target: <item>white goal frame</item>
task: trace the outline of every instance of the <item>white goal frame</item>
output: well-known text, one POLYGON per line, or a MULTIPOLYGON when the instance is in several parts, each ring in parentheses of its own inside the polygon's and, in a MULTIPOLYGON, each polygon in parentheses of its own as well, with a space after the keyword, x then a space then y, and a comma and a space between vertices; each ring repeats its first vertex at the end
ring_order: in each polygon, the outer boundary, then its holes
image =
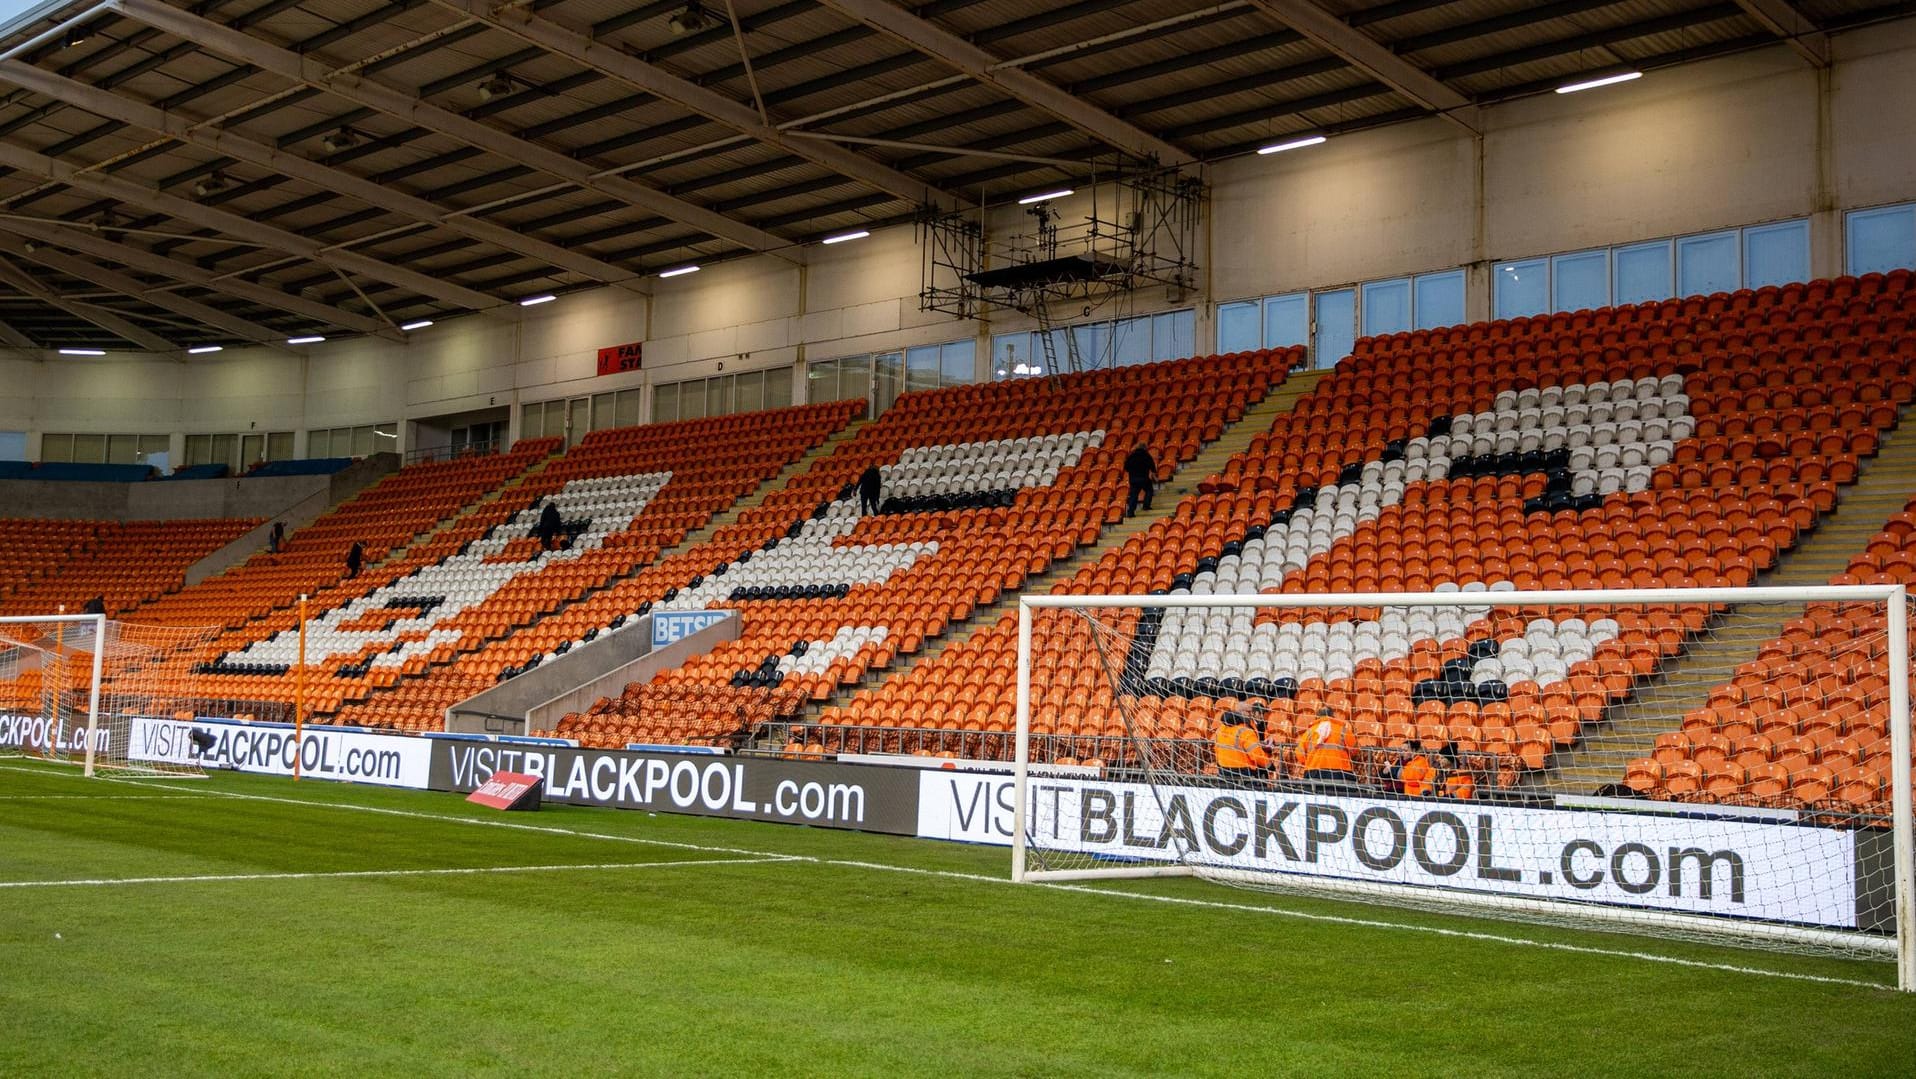
POLYGON ((92 651, 92 667, 89 691, 88 718, 83 767, 85 776, 91 778, 95 773, 95 749, 98 736, 105 650, 101 645, 106 639, 108 616, 104 614, 85 614, 71 615, 62 613, 42 616, 0 616, 0 626, 21 624, 44 625, 50 623, 92 625, 95 645, 92 651))
MULTIPOLYGON (((1877 603, 1894 612, 1907 612, 1909 590, 1903 585, 1829 585, 1825 586, 1414 593, 1118 595, 1025 594, 1019 598, 1018 616, 1011 878, 1017 882, 1051 882, 1197 875, 1191 865, 1129 865, 1044 871, 1026 865, 1031 759, 1031 697, 1033 612, 1059 608, 1401 607, 1614 605, 1851 602, 1877 603)), ((1686 923, 1720 933, 1807 944, 1828 943, 1840 938, 1845 947, 1876 951, 1896 962, 1899 989, 1916 992, 1916 898, 1911 895, 1916 856, 1913 844, 1909 633, 1906 617, 1886 618, 1890 717, 1895 937, 1870 939, 1835 931, 1656 912, 1656 924, 1686 923)), ((1652 917, 1630 909, 1457 891, 1444 894, 1463 914, 1478 910, 1487 915, 1549 912, 1641 930, 1652 917)), ((1365 883, 1360 890, 1332 878, 1290 877, 1286 884, 1334 898, 1428 897, 1429 889, 1407 884, 1365 883)), ((1208 875, 1263 876, 1249 871, 1208 869, 1208 875)))

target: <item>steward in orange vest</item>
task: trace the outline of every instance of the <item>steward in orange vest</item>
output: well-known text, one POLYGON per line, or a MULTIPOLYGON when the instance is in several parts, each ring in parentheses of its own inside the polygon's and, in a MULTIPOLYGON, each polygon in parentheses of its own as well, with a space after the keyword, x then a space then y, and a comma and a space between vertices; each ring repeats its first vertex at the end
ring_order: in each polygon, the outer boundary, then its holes
POLYGON ((1321 709, 1317 718, 1299 734, 1297 752, 1303 780, 1349 782, 1354 778, 1353 754, 1356 748, 1347 723, 1327 709, 1321 709))
POLYGON ((1214 736, 1214 755, 1220 776, 1261 779, 1269 775, 1271 758, 1264 745, 1265 726, 1262 706, 1254 706, 1250 714, 1232 711, 1224 715, 1214 736))

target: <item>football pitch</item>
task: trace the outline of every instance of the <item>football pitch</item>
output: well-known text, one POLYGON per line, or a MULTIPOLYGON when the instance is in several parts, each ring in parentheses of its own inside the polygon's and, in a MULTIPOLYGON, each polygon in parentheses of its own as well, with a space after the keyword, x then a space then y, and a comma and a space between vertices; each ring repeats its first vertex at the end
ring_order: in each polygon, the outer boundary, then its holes
POLYGON ((1187 879, 1085 885, 1010 885, 1005 850, 765 824, 562 807, 510 816, 467 805, 460 797, 224 774, 201 780, 83 780, 69 767, 0 761, 0 1074, 871 1074, 1908 1075, 1916 1063, 1916 996, 1890 992, 1891 965, 1800 957, 1249 893, 1187 879))

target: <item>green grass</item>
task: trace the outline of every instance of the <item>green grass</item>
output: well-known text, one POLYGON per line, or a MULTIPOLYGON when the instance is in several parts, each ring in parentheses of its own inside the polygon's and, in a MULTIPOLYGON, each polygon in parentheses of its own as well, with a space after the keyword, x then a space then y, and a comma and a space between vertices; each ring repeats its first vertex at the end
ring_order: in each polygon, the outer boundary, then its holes
POLYGON ((1251 894, 1180 879, 1070 890, 1006 884, 1004 850, 778 826, 562 807, 510 817, 471 807, 456 797, 230 775, 170 784, 87 782, 64 770, 0 763, 0 882, 544 866, 619 866, 522 872, 0 887, 0 1074, 886 1074, 1907 1075, 1916 1056, 1916 994, 1731 971, 1723 965, 1878 983, 1892 977, 1888 965, 1795 957, 1251 894), (1434 933, 1431 927, 1583 947, 1586 953, 1434 933), (1139 901, 1122 891, 1260 908, 1139 901), (1295 917, 1298 913, 1395 923, 1394 927, 1295 917), (1633 951, 1715 966, 1653 963, 1633 951), (901 872, 843 864, 852 860, 931 872, 901 872))

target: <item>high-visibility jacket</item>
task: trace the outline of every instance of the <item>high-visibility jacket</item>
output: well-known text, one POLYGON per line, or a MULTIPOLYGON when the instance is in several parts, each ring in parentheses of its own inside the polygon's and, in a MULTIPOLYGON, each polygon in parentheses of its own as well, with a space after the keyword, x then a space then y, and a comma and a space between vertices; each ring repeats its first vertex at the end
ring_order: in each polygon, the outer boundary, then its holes
POLYGON ((1353 771, 1352 753, 1354 746, 1350 738, 1347 723, 1335 717, 1320 717, 1307 726, 1298 739, 1298 755, 1302 772, 1333 771, 1349 773, 1353 771))
POLYGON ((1474 799, 1475 785, 1474 778, 1466 773, 1459 772, 1451 774, 1445 781, 1446 792, 1450 797, 1462 800, 1474 799))
POLYGON ((1270 757, 1253 728, 1242 724, 1225 723, 1220 725, 1214 737, 1214 754, 1219 769, 1264 769, 1270 766, 1270 757))
POLYGON ((1425 755, 1419 753, 1403 764, 1399 774, 1402 793, 1412 797, 1422 797, 1434 794, 1437 780, 1437 770, 1431 760, 1425 755))

